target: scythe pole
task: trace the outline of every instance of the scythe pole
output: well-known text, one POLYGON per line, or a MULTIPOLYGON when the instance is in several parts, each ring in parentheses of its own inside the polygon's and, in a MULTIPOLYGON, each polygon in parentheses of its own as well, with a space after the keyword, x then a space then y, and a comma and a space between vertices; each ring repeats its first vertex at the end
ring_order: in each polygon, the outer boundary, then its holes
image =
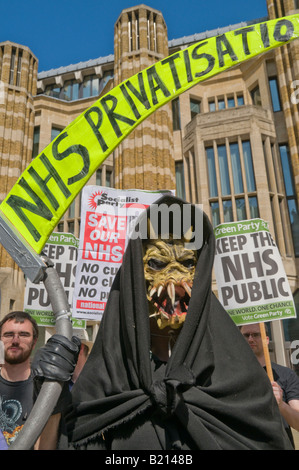
MULTIPOLYGON (((46 257, 37 255, 27 243, 25 240, 21 239, 13 225, 2 215, 0 218, 0 242, 10 255, 23 271, 26 276, 34 283, 43 282, 47 291, 55 318, 55 323, 56 333, 60 334, 71 340, 72 335, 72 324, 70 318, 71 317, 69 306, 65 292, 58 274, 51 261, 46 257)), ((28 450, 32 449, 52 413, 54 408, 61 393, 63 384, 59 382, 45 380, 32 410, 26 422, 15 441, 9 446, 9 450, 28 450)))

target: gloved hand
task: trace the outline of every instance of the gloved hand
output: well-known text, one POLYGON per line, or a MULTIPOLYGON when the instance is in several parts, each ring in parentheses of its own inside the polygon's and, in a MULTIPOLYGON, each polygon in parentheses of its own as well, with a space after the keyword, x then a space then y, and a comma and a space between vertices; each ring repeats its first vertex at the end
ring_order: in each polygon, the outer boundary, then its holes
POLYGON ((70 342, 66 337, 56 334, 50 338, 46 344, 37 351, 33 360, 31 367, 34 380, 34 401, 36 400, 45 379, 61 382, 64 382, 61 394, 52 413, 52 414, 61 413, 65 410, 70 401, 70 393, 68 381, 69 382, 76 366, 81 344, 81 340, 74 336, 70 342))
POLYGON ((59 334, 54 334, 43 347, 40 348, 35 355, 31 366, 33 377, 41 377, 45 379, 53 380, 61 382, 66 382, 70 380, 75 368, 80 350, 81 342, 76 336, 72 337, 71 341, 59 334))

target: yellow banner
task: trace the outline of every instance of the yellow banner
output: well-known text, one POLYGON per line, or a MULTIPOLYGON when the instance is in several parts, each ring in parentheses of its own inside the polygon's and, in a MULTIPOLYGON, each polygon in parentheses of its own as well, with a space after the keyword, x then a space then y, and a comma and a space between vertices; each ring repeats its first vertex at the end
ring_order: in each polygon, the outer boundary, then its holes
POLYGON ((158 62, 128 79, 98 100, 60 133, 26 169, 0 206, 1 210, 36 252, 40 253, 53 230, 73 200, 98 167, 120 143, 127 136, 145 119, 160 107, 196 84, 267 51, 296 39, 299 35, 299 14, 272 20, 234 30, 199 42, 158 62))

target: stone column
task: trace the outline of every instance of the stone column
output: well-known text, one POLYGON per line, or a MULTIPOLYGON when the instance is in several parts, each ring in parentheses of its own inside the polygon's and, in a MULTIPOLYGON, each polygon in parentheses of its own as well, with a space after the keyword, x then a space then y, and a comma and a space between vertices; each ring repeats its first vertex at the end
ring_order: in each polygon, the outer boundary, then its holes
MULTIPOLYGON (((115 187, 121 189, 144 189, 148 190, 169 189, 175 189, 175 169, 173 153, 173 138, 171 104, 167 104, 157 110, 134 130, 117 148, 114 153, 115 175, 115 187)), ((161 12, 145 6, 142 5, 123 10, 115 25, 115 67, 114 76, 117 84, 168 56, 168 48, 167 29, 161 12)))

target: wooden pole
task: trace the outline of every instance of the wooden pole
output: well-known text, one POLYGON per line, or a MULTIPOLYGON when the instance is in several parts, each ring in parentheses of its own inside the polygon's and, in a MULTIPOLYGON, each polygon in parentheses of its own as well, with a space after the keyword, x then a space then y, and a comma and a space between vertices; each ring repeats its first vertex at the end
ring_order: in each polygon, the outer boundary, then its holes
POLYGON ((260 323, 260 328, 261 336, 263 347, 265 360, 266 368, 267 373, 270 380, 272 382, 274 381, 272 368, 271 365, 270 356, 269 352, 267 339, 266 335, 265 326, 263 322, 260 323))

